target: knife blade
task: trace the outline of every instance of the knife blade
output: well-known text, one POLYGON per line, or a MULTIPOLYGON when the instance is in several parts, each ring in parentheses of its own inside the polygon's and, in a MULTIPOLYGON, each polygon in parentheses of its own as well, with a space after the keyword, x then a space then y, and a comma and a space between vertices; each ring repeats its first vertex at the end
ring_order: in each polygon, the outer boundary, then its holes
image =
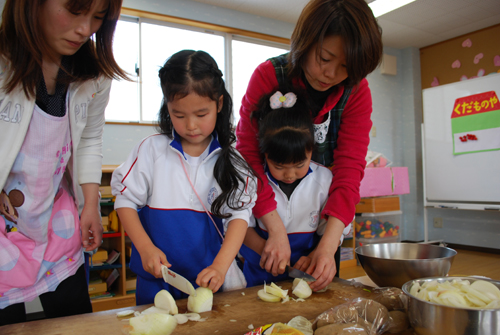
POLYGON ((285 270, 287 271, 290 277, 297 278, 301 278, 309 282, 316 281, 316 279, 312 276, 308 274, 307 273, 294 268, 287 265, 285 270))
POLYGON ((167 266, 163 265, 161 267, 162 274, 164 281, 170 285, 191 296, 191 295, 196 296, 196 292, 193 286, 187 279, 182 276, 171 270, 167 266))

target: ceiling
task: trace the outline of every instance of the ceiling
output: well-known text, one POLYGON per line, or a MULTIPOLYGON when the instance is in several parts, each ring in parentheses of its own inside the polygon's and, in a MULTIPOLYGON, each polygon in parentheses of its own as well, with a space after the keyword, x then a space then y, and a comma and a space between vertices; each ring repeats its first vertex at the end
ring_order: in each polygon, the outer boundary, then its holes
MULTIPOLYGON (((430 45, 478 30, 495 25, 500 23, 500 0, 416 0, 416 1, 377 18, 382 29, 384 46, 401 49, 409 47, 419 48, 430 45)), ((194 0, 194 1, 207 4, 292 23, 296 22, 302 9, 309 0, 194 0)))

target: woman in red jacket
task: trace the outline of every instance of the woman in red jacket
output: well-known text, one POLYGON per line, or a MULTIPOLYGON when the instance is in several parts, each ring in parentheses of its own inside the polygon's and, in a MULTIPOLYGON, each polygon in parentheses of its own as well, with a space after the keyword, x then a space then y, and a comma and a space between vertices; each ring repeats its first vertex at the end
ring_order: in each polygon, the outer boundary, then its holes
POLYGON ((359 201, 359 185, 363 176, 371 126, 372 99, 366 76, 378 66, 383 51, 380 28, 365 0, 311 0, 304 8, 292 35, 290 53, 273 58, 259 65, 251 77, 240 111, 240 120, 236 130, 238 140, 236 147, 260 176, 262 183, 253 213, 266 226, 269 237, 262 252, 260 265, 275 276, 284 272, 290 257, 290 248, 283 223, 276 211, 276 204, 273 191, 264 176, 263 159, 259 152, 257 121, 250 118, 260 97, 281 88, 285 95, 287 86, 292 85, 296 89, 303 89, 312 104, 311 116, 314 122, 316 148, 312 160, 331 168, 334 175, 328 201, 322 213, 327 219, 326 230, 315 252, 309 255, 308 261, 294 264, 295 267, 307 272, 317 279, 310 287, 314 290, 320 290, 328 285, 338 271, 340 260, 339 242, 342 231, 354 218, 355 206, 359 201))

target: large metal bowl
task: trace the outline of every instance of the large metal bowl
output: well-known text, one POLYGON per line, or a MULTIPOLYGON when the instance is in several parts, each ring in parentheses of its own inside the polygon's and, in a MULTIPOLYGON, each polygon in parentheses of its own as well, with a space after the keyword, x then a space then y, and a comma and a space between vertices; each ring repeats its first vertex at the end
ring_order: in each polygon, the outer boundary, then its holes
POLYGON ((500 309, 475 309, 459 308, 440 305, 422 300, 412 296, 409 292, 413 284, 417 282, 421 285, 427 281, 437 280, 441 282, 448 280, 456 279, 469 280, 471 283, 479 279, 488 281, 500 288, 500 281, 469 277, 436 277, 432 278, 424 278, 409 281, 402 286, 403 292, 409 297, 408 302, 408 317, 413 328, 416 333, 422 335, 440 335, 444 334, 463 335, 496 335, 500 334, 500 309))
POLYGON ((376 284, 381 287, 396 287, 400 288, 409 280, 427 277, 442 276, 446 276, 452 264, 456 251, 450 248, 433 245, 412 243, 382 243, 359 246, 355 250, 359 261, 369 278, 376 284))

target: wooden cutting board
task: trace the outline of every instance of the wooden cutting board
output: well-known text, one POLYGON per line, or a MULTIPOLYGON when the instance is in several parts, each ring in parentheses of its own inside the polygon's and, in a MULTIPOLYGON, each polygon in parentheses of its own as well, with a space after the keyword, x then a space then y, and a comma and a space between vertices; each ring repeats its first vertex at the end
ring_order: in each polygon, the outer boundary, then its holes
MULTIPOLYGON (((330 308, 336 306, 356 297, 370 298, 371 292, 369 287, 347 281, 337 278, 324 293, 315 293, 303 302, 296 302, 292 300, 285 303, 275 303, 265 302, 259 299, 257 293, 261 286, 214 294, 213 310, 209 312, 201 313, 202 318, 208 318, 203 322, 188 321, 186 324, 178 325, 172 335, 188 334, 193 335, 204 334, 242 335, 250 331, 249 325, 255 328, 268 324, 278 322, 286 323, 295 316, 302 316, 312 321, 320 314, 330 308)), ((36 321, 20 324, 0 327, 0 334, 4 335, 59 334, 74 334, 78 335, 99 334, 127 334, 127 322, 122 321, 123 318, 116 318, 116 312, 128 309, 142 311, 152 305, 144 305, 83 315, 36 321)), ((177 301, 179 313, 187 313, 187 299, 177 301)), ((292 281, 276 283, 284 289, 289 289, 289 296, 294 297, 291 293, 292 281)))

